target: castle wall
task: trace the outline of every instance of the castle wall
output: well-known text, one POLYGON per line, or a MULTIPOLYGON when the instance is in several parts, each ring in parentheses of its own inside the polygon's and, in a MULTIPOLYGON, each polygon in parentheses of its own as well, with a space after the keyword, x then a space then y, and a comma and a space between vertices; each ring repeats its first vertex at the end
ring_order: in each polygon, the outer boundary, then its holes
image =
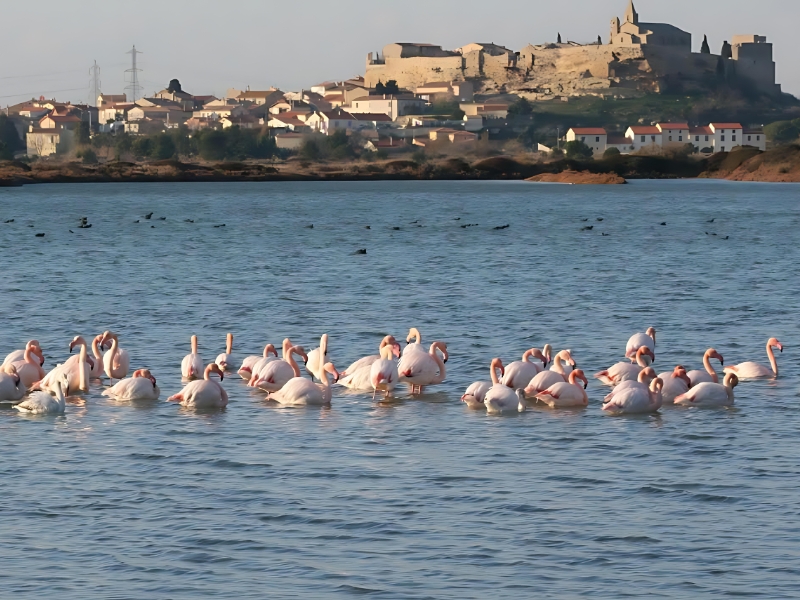
POLYGON ((392 58, 386 57, 382 64, 367 64, 365 76, 365 85, 372 88, 380 81, 396 80, 400 87, 412 89, 429 82, 438 81, 460 81, 465 79, 463 61, 463 56, 456 56, 427 58, 429 57, 392 58))

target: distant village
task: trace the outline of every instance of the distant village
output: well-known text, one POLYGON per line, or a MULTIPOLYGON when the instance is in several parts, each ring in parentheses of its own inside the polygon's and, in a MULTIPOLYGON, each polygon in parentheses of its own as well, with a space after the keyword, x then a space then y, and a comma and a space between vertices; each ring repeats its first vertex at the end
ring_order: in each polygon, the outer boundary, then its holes
MULTIPOLYGON (((432 44, 399 43, 387 45, 382 53, 368 55, 365 75, 342 81, 326 81, 299 91, 230 89, 221 97, 188 93, 176 78, 163 90, 141 97, 100 93, 90 104, 76 104, 38 97, 1 110, 14 122, 30 157, 45 157, 68 153, 75 145, 74 135, 82 128, 91 136, 102 134, 140 136, 180 130, 188 133, 213 130, 255 130, 273 140, 276 148, 288 154, 299 150, 310 137, 343 133, 358 141, 362 151, 390 153, 450 145, 466 149, 482 140, 508 139, 519 135, 519 124, 511 122, 517 102, 565 101, 585 95, 613 98, 702 85, 711 77, 747 82, 764 95, 779 96, 771 45, 763 36, 736 36, 718 55, 712 54, 705 39, 701 52, 692 52, 691 35, 671 25, 642 22, 631 0, 622 20, 613 18, 608 43, 582 44, 566 41, 525 48, 518 53, 498 45, 474 43, 450 52, 432 44)), ((642 118, 620 131, 576 126, 563 129, 548 144, 534 143, 532 150, 541 153, 559 152, 561 146, 579 141, 599 157, 610 150, 621 154, 654 153, 683 148, 687 153, 708 154, 727 152, 740 145, 766 149, 765 133, 758 127, 735 122, 690 123, 684 122, 644 123, 642 118)))

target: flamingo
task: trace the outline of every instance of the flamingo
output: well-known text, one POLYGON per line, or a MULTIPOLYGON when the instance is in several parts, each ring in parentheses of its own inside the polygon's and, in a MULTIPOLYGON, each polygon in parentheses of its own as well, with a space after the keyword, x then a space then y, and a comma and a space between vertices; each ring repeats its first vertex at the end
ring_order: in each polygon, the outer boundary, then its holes
POLYGON ((715 358, 719 360, 724 367, 724 360, 722 355, 718 353, 716 349, 710 348, 705 353, 703 357, 703 364, 706 370, 692 370, 687 373, 691 383, 689 387, 692 387, 703 382, 719 383, 718 375, 710 363, 710 358, 715 358))
POLYGON ((382 358, 382 349, 387 346, 391 346, 393 351, 393 355, 399 358, 401 354, 401 349, 399 344, 393 336, 387 335, 382 340, 379 346, 379 355, 374 355, 366 356, 354 362, 346 369, 340 373, 340 379, 343 379, 363 367, 371 365, 382 358))
POLYGON ((770 338, 767 343, 766 347, 766 351, 772 370, 755 362, 746 362, 724 368, 725 373, 733 373, 737 375, 737 380, 763 378, 778 378, 778 367, 773 348, 778 348, 781 353, 783 352, 783 345, 775 338, 770 338))
POLYGON ((227 371, 231 370, 232 360, 232 356, 233 334, 228 332, 226 339, 226 352, 221 354, 217 356, 215 362, 223 371, 227 371))
POLYGON ((425 354, 425 349, 422 345, 422 340, 421 335, 418 329, 412 326, 409 331, 406 341, 407 345, 403 352, 403 354, 419 351, 425 354), (411 343, 412 338, 415 342, 411 343))
POLYGON ((103 355, 103 366, 106 376, 110 379, 122 379, 128 376, 130 360, 129 353, 119 347, 118 335, 106 330, 100 342, 103 346, 110 338, 111 342, 111 349, 103 355))
POLYGON ((614 393, 612 399, 605 403, 601 409, 607 413, 616 415, 633 414, 643 414, 656 412, 661 408, 663 400, 662 396, 663 382, 659 377, 655 377, 650 383, 649 389, 641 386, 631 387, 625 389, 618 393, 614 393))
MULTIPOLYGON (((0 368, 4 368, 8 365, 15 362, 24 361, 25 349, 13 351, 6 356, 0 368)), ((37 340, 31 340, 27 343, 36 349, 34 352, 40 359, 40 366, 43 366, 45 361, 40 344, 37 340)))
POLYGON ((503 384, 512 389, 518 389, 523 387, 529 383, 537 374, 544 370, 547 363, 547 359, 541 351, 535 348, 531 348, 523 353, 522 360, 513 362, 506 367, 502 382, 503 384), (542 362, 542 367, 530 361, 529 357, 534 357, 542 362))
POLYGON ((523 390, 520 389, 515 391, 511 389, 500 380, 497 375, 497 369, 505 376, 506 370, 499 358, 495 358, 491 361, 490 370, 492 384, 491 388, 486 391, 484 397, 484 404, 489 414, 501 414, 511 412, 525 412, 527 408, 523 390))
POLYGON ((555 383, 547 389, 535 395, 536 398, 550 407, 555 409, 568 408, 584 407, 588 405, 588 397, 585 390, 588 385, 588 381, 583 371, 579 369, 575 369, 570 373, 568 382, 561 381, 555 383), (585 384, 582 386, 576 381, 580 379, 585 384))
POLYGON ((622 390, 639 387, 645 390, 649 390, 649 386, 653 379, 657 377, 655 370, 651 367, 646 367, 640 371, 636 380, 627 380, 623 381, 613 388, 611 392, 605 396, 604 403, 608 402, 613 398, 615 394, 622 391, 622 390))
POLYGON ((300 369, 294 358, 294 355, 304 356, 304 351, 302 347, 296 346, 289 349, 285 359, 279 360, 274 360, 267 363, 261 371, 254 374, 248 385, 251 387, 257 387, 268 392, 274 392, 279 390, 289 381, 293 378, 301 377, 300 369))
POLYGON ((55 397, 46 391, 38 391, 33 393, 22 402, 13 407, 23 413, 40 415, 47 414, 64 414, 66 403, 65 397, 68 393, 69 389, 69 381, 67 373, 62 373, 57 382, 52 386, 55 397))
POLYGON ((220 375, 220 381, 224 381, 224 373, 215 362, 205 367, 203 379, 188 382, 181 392, 169 397, 167 401, 180 403, 182 406, 203 409, 224 408, 228 403, 228 395, 220 384, 210 378, 213 373, 220 375))
POLYGON ((636 380, 641 369, 649 366, 655 359, 653 351, 645 346, 641 346, 636 353, 636 364, 631 364, 623 362, 617 363, 608 369, 595 374, 594 377, 598 379, 605 385, 614 386, 625 380, 636 380))
MULTIPOLYGON (((325 366, 328 364, 334 364, 328 361, 327 352, 321 357, 317 355, 322 351, 321 346, 310 351, 306 357, 305 355, 306 365, 305 363, 306 370, 313 380, 316 379, 322 382, 323 378, 327 378, 325 374, 325 366)), ((333 374, 336 382, 340 379, 340 374, 337 372, 333 374)))
POLYGON ((625 357, 630 359, 633 363, 639 349, 643 347, 649 348, 654 355, 656 343, 656 332, 655 328, 651 327, 644 333, 637 333, 632 336, 627 343, 625 357))
POLYGON ((184 357, 181 364, 181 368, 182 378, 188 380, 193 380, 198 378, 204 372, 202 359, 198 353, 198 341, 196 335, 191 335, 191 353, 184 357))
POLYGON ((88 392, 89 389, 88 384, 90 372, 90 359, 87 355, 87 346, 84 340, 80 345, 80 351, 78 355, 72 357, 63 364, 57 366, 48 373, 45 376, 41 381, 35 383, 30 389, 46 391, 55 391, 55 388, 61 379, 62 374, 66 374, 68 379, 68 387, 66 394, 81 392, 88 392))
POLYGON ((14 404, 22 400, 26 393, 26 389, 22 382, 13 365, 8 365, 5 370, 0 370, 0 403, 9 403, 14 404))
MULTIPOLYGON (((558 373, 564 376, 565 382, 570 374, 576 367, 576 364, 571 355, 571 350, 563 350, 557 354, 550 368, 551 371, 558 373)), ((549 357, 550 356, 545 353, 549 357)))
POLYGON ((730 406, 734 405, 734 388, 740 383, 736 373, 728 372, 725 376, 722 384, 717 383, 703 382, 691 388, 686 393, 679 396, 673 401, 675 405, 700 407, 701 408, 716 408, 730 406))
POLYGON ((336 369, 332 363, 323 363, 327 353, 328 337, 325 333, 320 340, 320 350, 317 354, 318 370, 323 376, 322 383, 318 385, 307 379, 300 377, 293 378, 279 391, 270 393, 268 398, 287 406, 322 406, 331 404, 332 390, 327 374, 336 375, 336 369))
POLYGON ((24 360, 10 363, 5 368, 7 373, 10 368, 13 368, 25 389, 30 388, 35 382, 39 381, 45 376, 45 372, 36 353, 36 348, 31 341, 26 344, 26 348, 24 352, 24 360))
POLYGON ((373 396, 373 401, 379 390, 384 392, 384 397, 387 399, 396 386, 399 380, 399 374, 397 364, 394 359, 396 350, 395 344, 390 343, 381 348, 381 358, 370 365, 370 382, 374 391, 373 396))
POLYGON ((482 410, 486 408, 484 401, 486 393, 491 389, 493 385, 491 381, 479 381, 470 385, 462 396, 461 401, 465 402, 470 409, 477 410, 482 410))
POLYGON ((673 405, 676 397, 687 392, 692 386, 692 382, 683 366, 677 365, 672 372, 666 372, 658 375, 659 378, 662 379, 663 385, 662 393, 663 405, 673 405))
MULTIPOLYGON (((253 365, 251 370, 252 372, 250 379, 259 374, 266 366, 270 362, 277 360, 277 352, 274 352, 274 347, 272 352, 276 356, 265 356, 261 358, 253 365)), ((282 345, 282 360, 287 361, 291 351, 295 346, 289 338, 284 338, 282 345)), ((307 362, 308 356, 302 348, 301 346, 297 346, 305 362, 307 362)))
MULTIPOLYGON (((92 379, 97 379, 101 377, 103 373, 103 355, 97 347, 98 337, 102 339, 102 335, 94 337, 92 345, 92 352, 95 357, 87 357, 89 364, 89 377, 92 379)), ((81 336, 75 336, 68 347, 71 354, 75 346, 81 345, 88 346, 86 340, 81 336)), ((63 364, 69 366, 79 361, 78 355, 73 355, 63 364)))
POLYGON ((429 352, 414 350, 410 353, 404 352, 399 362, 398 369, 401 381, 411 384, 411 394, 422 394, 424 386, 434 385, 442 383, 446 376, 445 364, 449 358, 446 343, 439 341, 431 343, 429 352), (438 357, 441 351, 442 358, 438 357))
POLYGON ((153 401, 158 399, 160 395, 160 390, 156 382, 156 378, 145 368, 134 371, 131 378, 122 379, 113 386, 102 393, 103 396, 113 397, 118 400, 137 401, 153 401))
POLYGON ((267 344, 265 347, 261 356, 249 356, 244 359, 238 373, 242 378, 248 381, 252 378, 253 369, 256 364, 263 359, 277 359, 278 354, 273 344, 267 344), (273 357, 268 356, 272 353, 273 357))

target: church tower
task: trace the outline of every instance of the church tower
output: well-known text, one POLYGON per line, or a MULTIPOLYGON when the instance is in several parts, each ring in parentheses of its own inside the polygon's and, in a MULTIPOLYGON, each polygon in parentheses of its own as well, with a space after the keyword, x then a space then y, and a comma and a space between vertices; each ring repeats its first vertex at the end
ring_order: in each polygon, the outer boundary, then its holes
POLYGON ((626 11, 625 16, 625 22, 637 25, 639 24, 639 17, 633 4, 633 0, 629 0, 629 5, 626 11))

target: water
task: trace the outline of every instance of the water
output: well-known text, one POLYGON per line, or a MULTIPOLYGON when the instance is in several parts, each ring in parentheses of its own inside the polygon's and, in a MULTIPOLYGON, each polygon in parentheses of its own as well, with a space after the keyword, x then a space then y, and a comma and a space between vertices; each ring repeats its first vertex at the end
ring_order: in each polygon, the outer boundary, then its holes
POLYGON ((1 410, 0 587, 3 597, 118 598, 292 598, 371 596, 383 598, 714 597, 741 595, 774 599, 800 596, 800 489, 796 445, 800 421, 798 373, 798 186, 689 181, 637 182, 625 187, 554 186, 491 182, 49 185, 0 190, 0 232, 5 274, 0 281, 0 355, 39 338, 51 365, 65 359, 70 338, 113 329, 132 356, 132 368, 149 367, 158 378, 163 399, 181 389, 179 367, 194 332, 208 362, 223 350, 226 331, 234 332, 238 360, 286 337, 313 348, 324 331, 331 335, 330 355, 340 368, 376 349, 382 335, 420 327, 424 340, 449 342, 448 381, 415 401, 401 392, 394 402, 372 403, 370 395, 335 393, 331 409, 277 409, 232 376, 224 382, 232 401, 226 411, 202 415, 167 403, 127 406, 102 397, 97 385, 85 399, 72 398, 63 417, 26 417, 13 410, 1 410), (733 410, 664 409, 657 417, 613 418, 600 413, 601 386, 591 383, 589 409, 562 413, 536 408, 516 417, 492 417, 468 410, 458 399, 470 382, 487 378, 490 358, 516 359, 531 345, 573 349, 576 360, 589 374, 616 363, 630 334, 657 326, 659 372, 679 363, 699 369, 703 350, 714 345, 730 364, 752 359, 766 363, 764 343, 773 334, 785 344, 779 381, 741 384, 733 410), (83 215, 93 228, 76 228, 83 215))

